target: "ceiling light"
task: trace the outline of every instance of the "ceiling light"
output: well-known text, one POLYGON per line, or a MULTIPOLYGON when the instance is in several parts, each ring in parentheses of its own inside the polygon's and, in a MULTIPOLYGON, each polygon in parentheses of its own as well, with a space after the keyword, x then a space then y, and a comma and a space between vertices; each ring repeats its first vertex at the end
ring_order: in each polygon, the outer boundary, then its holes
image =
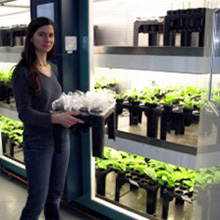
POLYGON ((14 1, 16 0, 0 0, 0 4, 2 4, 14 1))

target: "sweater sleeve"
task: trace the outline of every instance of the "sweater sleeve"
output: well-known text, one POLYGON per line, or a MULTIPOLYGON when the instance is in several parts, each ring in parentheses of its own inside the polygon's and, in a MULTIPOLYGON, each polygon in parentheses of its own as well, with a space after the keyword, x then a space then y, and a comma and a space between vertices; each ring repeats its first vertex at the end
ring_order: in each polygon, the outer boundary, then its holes
POLYGON ((33 89, 30 84, 28 69, 24 67, 20 67, 17 73, 16 72, 16 77, 14 80, 13 87, 13 91, 16 103, 16 105, 18 113, 20 119, 24 124, 26 123, 44 128, 52 128, 51 118, 51 114, 49 113, 42 112, 38 111, 33 108, 32 101, 34 97, 34 93, 33 89))

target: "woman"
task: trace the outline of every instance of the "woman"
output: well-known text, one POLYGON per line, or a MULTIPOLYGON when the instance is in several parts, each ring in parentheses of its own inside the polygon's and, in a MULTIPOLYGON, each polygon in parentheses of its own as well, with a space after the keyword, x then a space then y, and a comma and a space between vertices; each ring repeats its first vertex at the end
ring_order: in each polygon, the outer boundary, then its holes
POLYGON ((83 121, 73 116, 79 115, 76 112, 50 113, 52 102, 60 96, 62 91, 56 77, 57 69, 50 61, 54 48, 54 23, 47 18, 41 17, 33 20, 29 25, 24 49, 21 60, 16 67, 13 76, 13 88, 19 117, 24 124, 24 152, 28 183, 28 198, 21 215, 21 220, 37 220, 42 210, 44 210, 46 220, 56 220, 60 219, 59 208, 60 202, 64 187, 65 178, 67 170, 69 155, 69 143, 68 128, 77 123, 83 123, 83 121))

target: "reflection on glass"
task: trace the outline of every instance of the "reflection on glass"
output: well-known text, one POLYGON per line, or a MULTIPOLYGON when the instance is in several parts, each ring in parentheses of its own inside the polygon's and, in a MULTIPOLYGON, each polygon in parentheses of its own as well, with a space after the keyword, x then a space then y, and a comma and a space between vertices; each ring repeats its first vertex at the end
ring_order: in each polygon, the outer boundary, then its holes
MULTIPOLYGON (((121 1, 97 1, 94 6, 95 46, 104 46, 94 48, 96 89, 109 89, 115 92, 116 104, 116 117, 118 137, 126 141, 129 146, 117 146, 123 143, 116 138, 116 148, 128 150, 136 149, 143 143, 141 155, 149 155, 144 144, 158 147, 158 155, 163 153, 166 147, 177 147, 182 154, 188 149, 192 150, 184 159, 188 165, 191 156, 196 158, 196 169, 202 167, 211 167, 210 163, 215 163, 219 156, 214 150, 210 152, 206 146, 219 144, 220 126, 215 113, 207 103, 208 85, 210 75, 209 68, 209 56, 196 53, 205 46, 206 40, 204 34, 205 19, 206 15, 210 10, 194 4, 194 9, 170 7, 170 1, 155 1, 148 4, 144 1, 121 1), (195 56, 189 53, 192 49, 196 51, 195 56), (167 52, 170 48, 178 55, 167 52), (135 48, 139 46, 144 46, 149 48, 135 48), (164 21, 163 31, 160 27, 164 21), (146 53, 138 53, 143 49, 146 53), (183 55, 176 51, 184 51, 183 55), (139 143, 130 147, 135 142, 139 143), (188 63, 191 69, 187 69, 188 63), (197 12, 199 16, 195 19, 197 12)), ((129 153, 116 150, 112 148, 105 148, 104 158, 96 158, 96 196, 143 215, 147 218, 151 215, 159 219, 177 219, 196 220, 203 219, 204 214, 198 198, 203 195, 203 191, 198 192, 201 176, 213 172, 214 167, 209 170, 199 169, 195 171, 174 165, 165 163, 129 153), (197 189, 193 188, 196 183, 197 189)), ((218 89, 220 85, 217 73, 215 75, 213 91, 218 95, 218 89)), ((220 62, 214 62, 215 73, 220 72, 218 66, 220 62)), ((207 178, 207 188, 214 183, 207 178)), ((209 30, 207 38, 213 32, 209 30)), ((208 203, 206 195, 203 199, 208 203)), ((209 177, 214 180, 218 177, 209 177)))
POLYGON ((211 167, 199 169, 197 173, 196 172, 195 183, 195 189, 194 198, 195 200, 193 208, 193 216, 195 216, 195 219, 218 219, 220 214, 219 206, 220 186, 220 167, 219 165, 211 167))
POLYGON ((218 111, 220 110, 220 71, 219 58, 220 40, 220 12, 218 9, 214 15, 213 34, 212 49, 212 53, 211 72, 210 91, 210 102, 214 104, 218 111))

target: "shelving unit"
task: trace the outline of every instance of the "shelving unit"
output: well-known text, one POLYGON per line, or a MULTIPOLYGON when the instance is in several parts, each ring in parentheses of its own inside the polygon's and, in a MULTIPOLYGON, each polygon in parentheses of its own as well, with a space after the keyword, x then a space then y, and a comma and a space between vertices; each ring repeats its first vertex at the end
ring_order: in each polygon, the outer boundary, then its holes
MULTIPOLYGON (((195 74, 199 74, 208 73, 208 69, 204 70, 207 65, 210 61, 208 54, 209 48, 185 48, 163 47, 95 47, 94 50, 95 63, 101 67, 107 67, 116 68, 153 70, 155 71, 180 72, 180 74, 185 73, 193 68, 198 67, 197 72, 190 71, 195 74), (172 56, 172 61, 175 65, 168 65, 172 56), (181 65, 177 65, 178 62, 181 65)), ((197 158, 198 148, 194 146, 189 146, 172 143, 165 141, 149 138, 147 138, 118 131, 118 136, 115 142, 106 138, 105 144, 112 146, 118 149, 127 151, 144 156, 171 163, 188 168, 196 169, 198 166, 197 158)), ((0 47, 0 60, 6 62, 12 62, 15 60, 19 60, 23 47, 0 47)), ((0 114, 19 121, 15 106, 2 103, 0 105, 0 114)), ((213 154, 209 152, 209 157, 212 158, 213 154)), ((213 146, 213 153, 215 151, 213 146)))
MULTIPOLYGON (((127 69, 150 70, 154 71, 175 72, 184 73, 201 74, 206 74, 210 71, 209 67, 210 59, 210 48, 201 48, 197 47, 193 48, 163 47, 100 47, 94 47, 94 61, 98 67, 119 68, 127 69)), ((218 62, 219 68, 220 66, 220 62, 218 62)))
MULTIPOLYGON (((21 176, 26 176, 26 172, 25 165, 20 162, 17 161, 4 155, 3 156, 2 143, 0 140, 0 164, 5 167, 15 172, 16 173, 23 175, 21 176)), ((17 46, 15 47, 0 47, 0 61, 3 62, 9 62, 16 63, 20 60, 21 56, 21 53, 23 49, 23 46, 17 46)), ((7 103, 1 102, 0 103, 0 115, 19 121, 18 114, 16 108, 15 103, 5 104, 7 103)))
MULTIPOLYGON (((17 63, 20 59, 21 53, 23 49, 23 47, 21 46, 19 47, 0 47, 0 61, 3 62, 12 62, 17 63)), ((11 104, 7 104, 3 102, 0 102, 0 115, 11 118, 15 120, 19 120, 16 109, 15 104, 16 103, 11 104)))
POLYGON ((172 164, 183 167, 195 170, 204 166, 205 163, 207 167, 215 166, 219 160, 220 154, 219 150, 217 146, 201 147, 200 148, 191 146, 182 145, 164 141, 154 139, 150 138, 146 138, 131 134, 125 133, 126 132, 117 131, 117 136, 115 141, 107 138, 107 135, 105 138, 105 145, 110 146, 116 149, 154 159, 172 164))
MULTIPOLYGON (((115 47, 99 46, 94 48, 94 58, 95 66, 109 68, 146 70, 167 72, 168 75, 173 72, 181 74, 191 74, 198 75, 209 74, 210 58, 211 48, 196 47, 192 48, 188 47, 115 47)), ((137 135, 128 133, 127 132, 117 131, 117 137, 115 142, 106 138, 105 142, 106 146, 110 146, 120 150, 122 150, 136 154, 188 168, 197 169, 204 166, 203 160, 206 160, 206 166, 215 166, 217 161, 215 155, 219 155, 219 152, 216 146, 201 147, 195 146, 189 146, 137 135)), ((217 62, 218 67, 220 68, 220 62, 217 62)))

